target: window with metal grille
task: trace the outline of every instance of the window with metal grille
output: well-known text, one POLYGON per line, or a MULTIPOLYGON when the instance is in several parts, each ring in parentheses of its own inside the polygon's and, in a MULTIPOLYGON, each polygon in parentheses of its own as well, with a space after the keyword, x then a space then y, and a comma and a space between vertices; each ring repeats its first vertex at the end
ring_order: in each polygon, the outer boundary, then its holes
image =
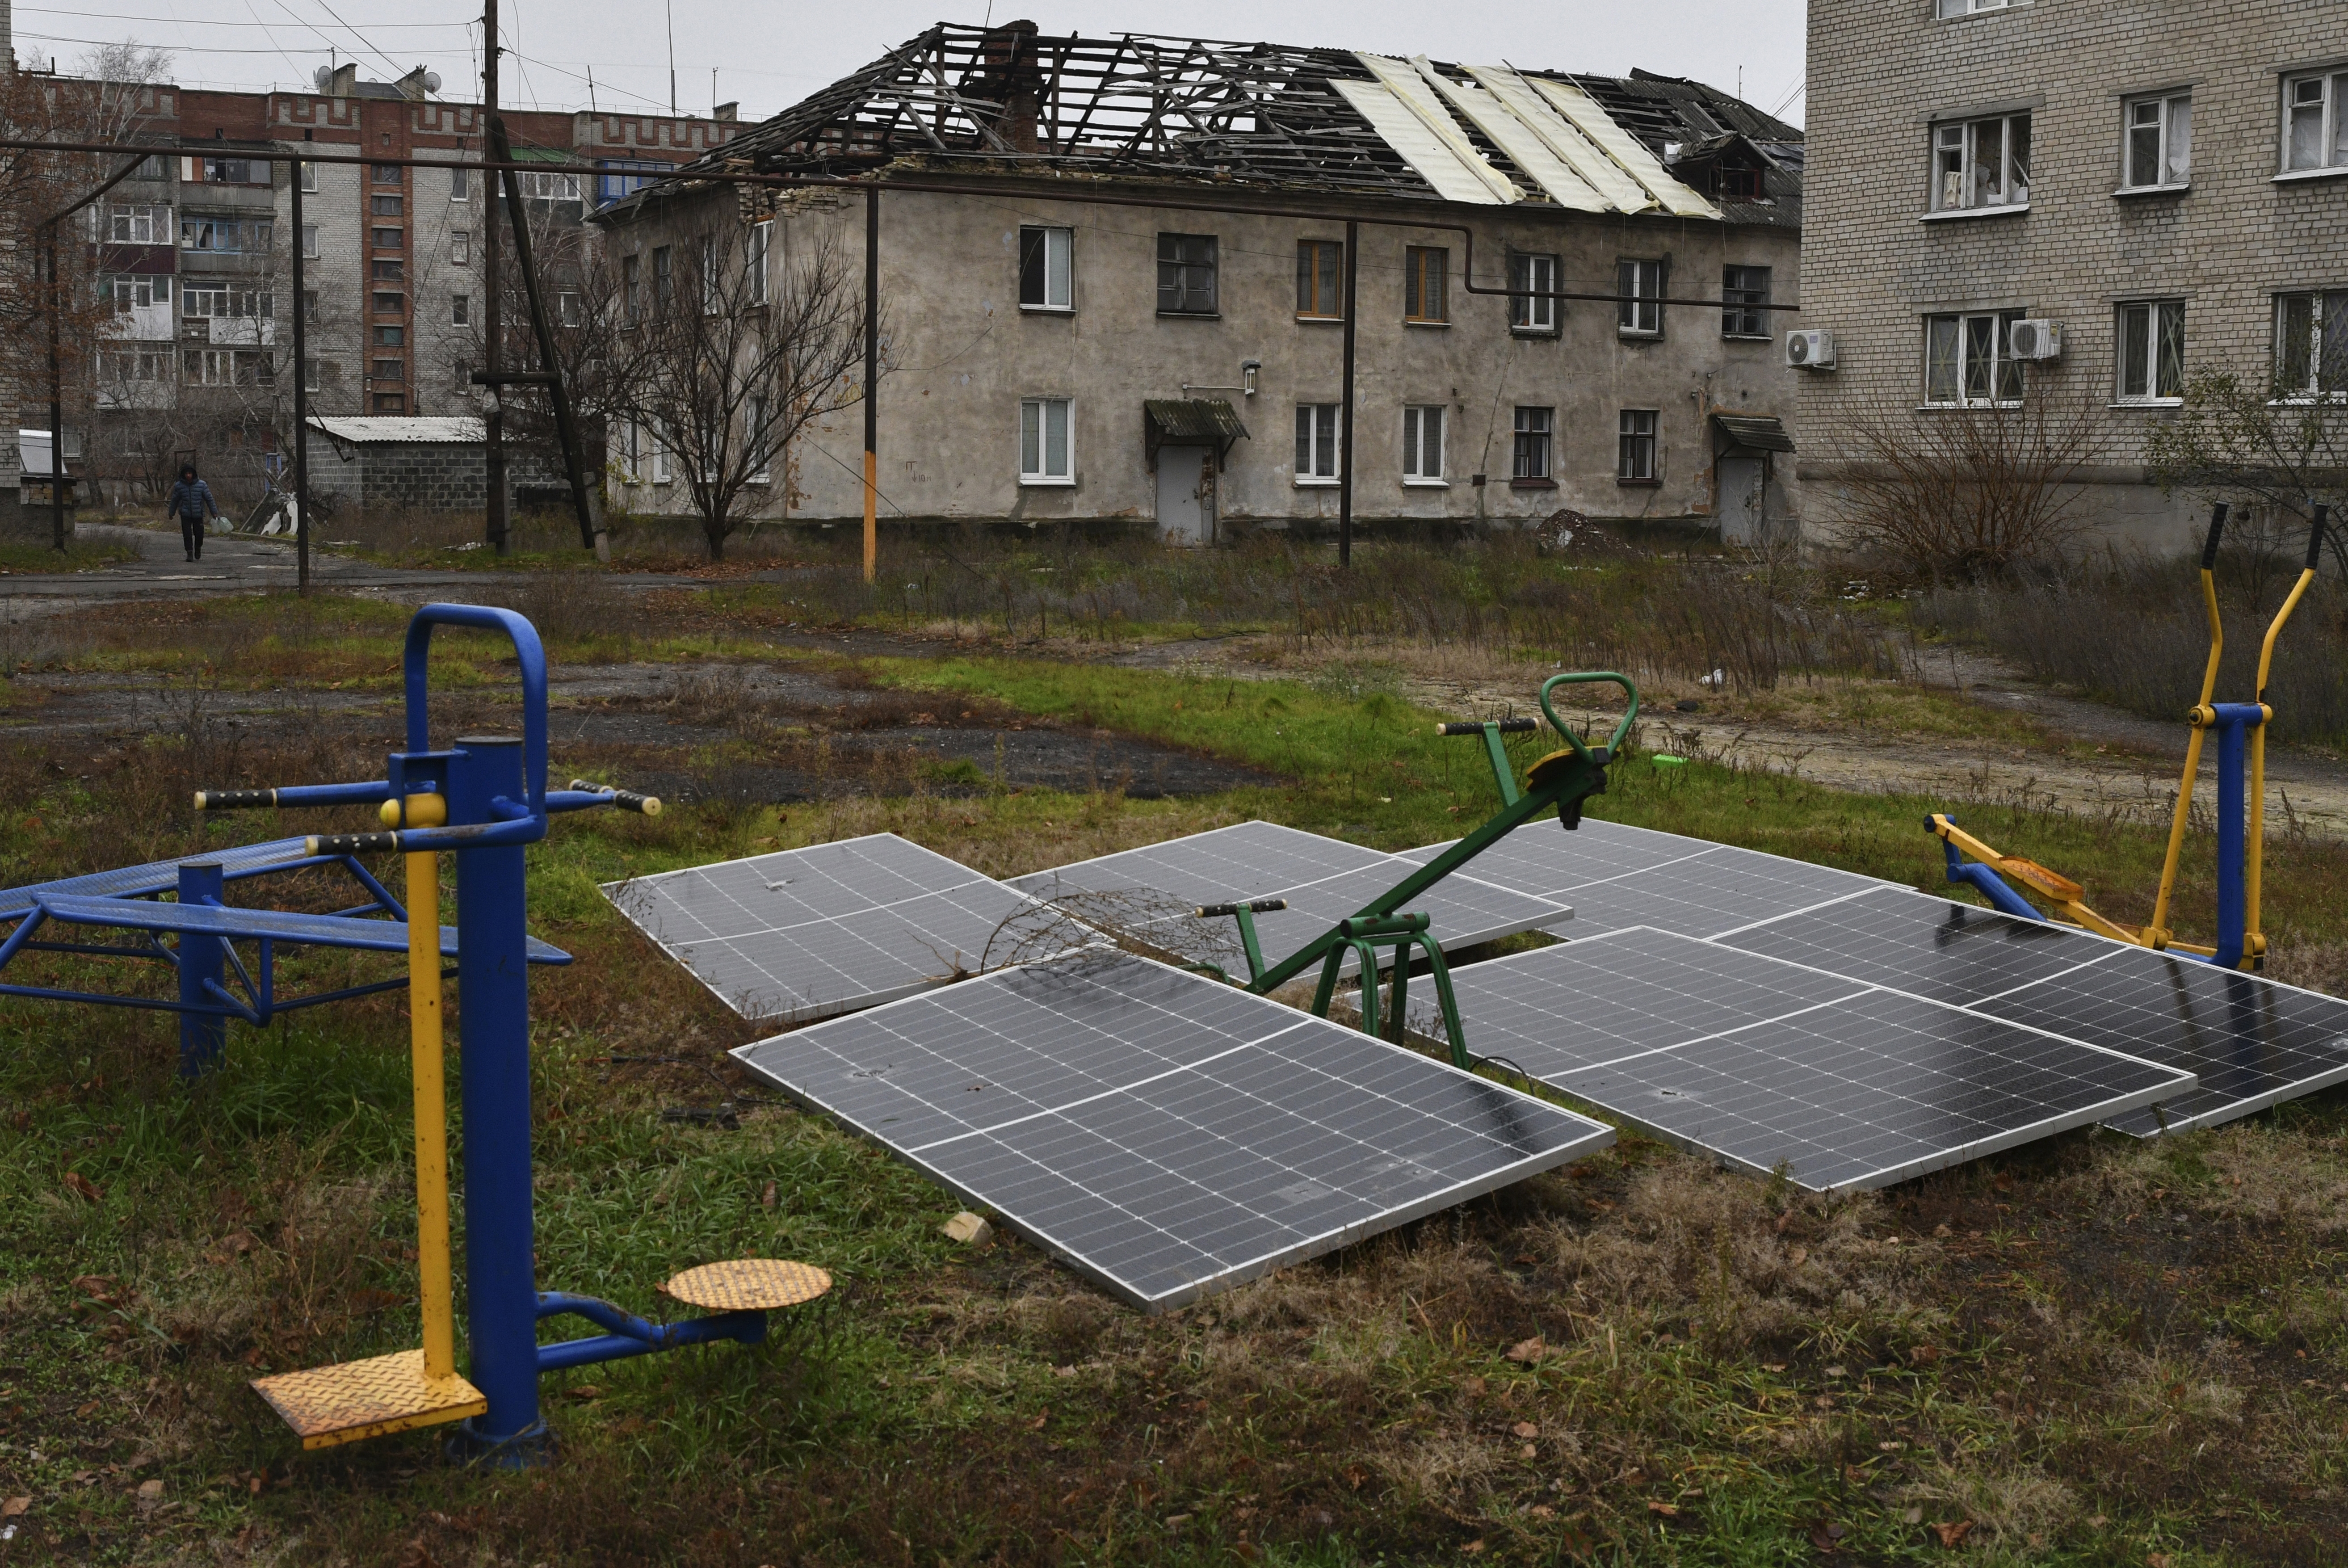
POLYGON ((2024 310, 1925 316, 1925 403, 1937 407, 2010 405, 2021 401, 2024 388, 2024 365, 2010 356, 2008 341, 2012 324, 2027 316, 2024 310))
POLYGON ((2285 398, 2348 398, 2348 291, 2283 294, 2275 298, 2274 396, 2285 398))
POLYGON ((2120 401, 2134 403, 2174 403, 2182 401, 2184 379, 2185 304, 2182 299, 2125 303, 2117 307, 2117 395, 2120 401))

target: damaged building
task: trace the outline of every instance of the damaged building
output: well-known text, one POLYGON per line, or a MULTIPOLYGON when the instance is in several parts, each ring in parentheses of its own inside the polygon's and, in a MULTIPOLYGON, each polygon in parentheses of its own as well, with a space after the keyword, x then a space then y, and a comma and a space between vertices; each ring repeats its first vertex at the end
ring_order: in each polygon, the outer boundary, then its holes
MULTIPOLYGON (((1798 298, 1803 133, 1713 88, 1636 71, 1627 79, 1313 48, 1136 36, 1054 36, 1023 22, 988 28, 941 25, 601 215, 630 321, 640 312, 688 307, 704 253, 765 272, 751 297, 788 289, 795 255, 866 256, 866 197, 852 188, 740 186, 695 180, 717 172, 879 182, 878 292, 884 330, 875 482, 882 519, 1132 520, 1194 542, 1260 528, 1330 529, 1339 518, 1348 263, 1354 273, 1353 517, 1361 524, 1529 524, 1569 509, 1593 518, 1702 521, 1742 540, 1798 521, 1777 314, 1798 298)), ((747 510, 762 518, 847 521, 863 512, 863 410, 850 407, 808 424, 766 464, 747 510)), ((614 501, 636 512, 691 513, 694 499, 654 421, 613 432, 614 501)))

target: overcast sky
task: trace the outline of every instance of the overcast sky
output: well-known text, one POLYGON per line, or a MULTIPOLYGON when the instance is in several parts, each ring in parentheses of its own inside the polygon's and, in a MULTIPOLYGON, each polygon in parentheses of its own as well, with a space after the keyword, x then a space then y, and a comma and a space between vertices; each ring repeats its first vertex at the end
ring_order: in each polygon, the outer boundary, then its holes
MULTIPOLYGON (((994 20, 1030 16, 1047 32, 1150 32, 1318 46, 1620 75, 1634 67, 1701 79, 1745 98, 1798 124, 1802 119, 1804 0, 1568 0, 1540 5, 1488 0, 1442 6, 1417 0, 1361 0, 1344 7, 1287 0, 1193 0, 1172 26, 1164 5, 1103 0, 1079 5, 995 0, 994 20)), ((446 98, 474 97, 479 71, 479 12, 441 0, 17 0, 14 19, 19 54, 72 67, 95 44, 135 40, 172 51, 170 76, 184 85, 254 88, 305 87, 318 65, 357 59, 364 76, 386 80, 420 63, 441 75, 446 98)), ((776 5, 769 0, 674 0, 675 101, 685 113, 706 113, 715 101, 739 100, 745 120, 767 118, 942 19, 977 23, 988 18, 986 0, 956 10, 933 0, 867 0, 849 6, 776 5)), ((513 106, 572 108, 596 105, 666 108, 671 100, 670 41, 660 0, 503 0, 501 31, 510 52, 502 96, 513 106)))

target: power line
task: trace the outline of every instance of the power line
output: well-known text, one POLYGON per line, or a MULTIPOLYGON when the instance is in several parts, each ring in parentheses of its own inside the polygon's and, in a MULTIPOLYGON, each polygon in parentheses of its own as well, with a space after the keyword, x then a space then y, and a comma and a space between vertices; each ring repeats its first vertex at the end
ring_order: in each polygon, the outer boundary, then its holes
MULTIPOLYGON (((339 26, 376 57, 395 78, 404 74, 403 69, 367 38, 342 18, 323 0, 316 0, 320 6, 339 26)), ((299 16, 284 0, 274 0, 275 4, 299 25, 306 27, 331 45, 335 44, 315 24, 299 16)))
MULTIPOLYGON (((258 20, 245 21, 138 15, 109 12, 103 13, 48 7, 18 5, 14 8, 16 15, 40 14, 117 21, 158 23, 187 27, 200 26, 267 29, 271 25, 258 20)), ((377 30, 459 30, 469 27, 469 24, 459 22, 446 23, 376 24, 377 30)))

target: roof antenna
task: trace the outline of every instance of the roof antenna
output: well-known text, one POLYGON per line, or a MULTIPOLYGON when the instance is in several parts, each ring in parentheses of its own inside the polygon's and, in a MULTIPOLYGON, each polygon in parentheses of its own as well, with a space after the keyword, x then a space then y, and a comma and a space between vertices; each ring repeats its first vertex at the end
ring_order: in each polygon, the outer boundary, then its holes
POLYGON ((676 116, 676 94, 674 43, 673 0, 665 0, 671 96, 670 99, 672 119, 676 116))

